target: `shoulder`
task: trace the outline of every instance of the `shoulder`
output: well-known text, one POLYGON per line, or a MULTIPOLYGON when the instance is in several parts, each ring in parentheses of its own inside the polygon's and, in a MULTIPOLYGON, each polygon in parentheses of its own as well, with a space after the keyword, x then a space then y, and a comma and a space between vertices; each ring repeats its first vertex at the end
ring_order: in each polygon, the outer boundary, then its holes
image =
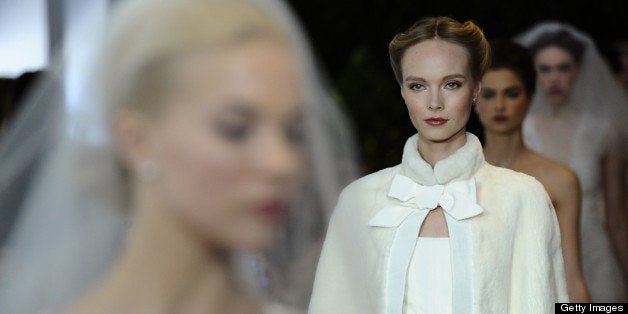
POLYGON ((375 193, 379 191, 388 189, 392 180, 395 175, 400 172, 400 165, 397 166, 386 168, 362 177, 354 181, 342 190, 341 198, 357 194, 363 195, 366 193, 375 193))
POLYGON ((337 205, 332 214, 331 224, 348 219, 354 221, 368 220, 381 206, 382 200, 386 199, 393 178, 400 170, 399 166, 387 168, 365 176, 356 180, 343 189, 340 195, 337 205))
POLYGON ((497 167, 487 164, 477 176, 478 196, 479 203, 486 211, 502 217, 502 218, 517 224, 542 224, 551 223, 551 218, 554 213, 553 206, 550 197, 543 185, 535 178, 529 175, 504 168, 497 167))
POLYGON ((549 196, 544 187, 536 178, 527 174, 504 168, 498 167, 485 163, 476 176, 476 181, 481 199, 492 204, 504 208, 510 208, 513 210, 533 207, 536 208, 546 208, 551 207, 551 202, 549 196))
POLYGON ((529 163, 526 172, 534 177, 543 184, 550 194, 557 193, 561 193, 561 191, 573 192, 574 189, 579 189, 579 180, 576 173, 574 171, 564 164, 546 157, 534 152, 530 152, 529 163))
POLYGON ((508 193, 524 193, 529 190, 544 190, 542 184, 534 177, 524 173, 511 170, 506 168, 498 167, 485 163, 477 174, 477 181, 481 188, 494 188, 500 190, 512 191, 508 193))

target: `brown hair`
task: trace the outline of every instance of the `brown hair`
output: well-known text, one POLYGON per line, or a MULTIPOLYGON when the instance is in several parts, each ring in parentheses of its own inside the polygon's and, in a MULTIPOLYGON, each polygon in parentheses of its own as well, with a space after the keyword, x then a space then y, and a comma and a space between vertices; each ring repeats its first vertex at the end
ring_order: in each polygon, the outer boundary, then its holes
POLYGON ((490 64, 490 47, 482 31, 477 25, 470 21, 461 23, 451 18, 445 17, 428 17, 422 19, 415 23, 406 30, 395 35, 389 45, 389 50, 390 62, 397 81, 401 84, 403 78, 401 66, 401 60, 406 50, 412 46, 425 40, 432 39, 439 39, 463 46, 469 54, 469 63, 472 73, 473 79, 479 81, 490 64))

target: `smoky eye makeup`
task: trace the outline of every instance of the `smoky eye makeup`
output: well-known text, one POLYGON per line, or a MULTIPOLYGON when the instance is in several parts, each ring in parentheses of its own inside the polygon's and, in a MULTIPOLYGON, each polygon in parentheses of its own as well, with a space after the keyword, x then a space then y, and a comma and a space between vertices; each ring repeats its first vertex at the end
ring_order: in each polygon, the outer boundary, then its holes
POLYGON ((546 65, 540 65, 537 67, 537 71, 540 73, 546 73, 550 71, 550 67, 546 65))
POLYGON ((253 130, 257 121, 258 114, 249 105, 239 103, 228 104, 226 110, 218 115, 215 119, 212 120, 212 125, 217 133, 225 139, 236 142, 245 140, 249 137, 253 130))
POLYGON ((567 72, 571 71, 573 67, 572 64, 567 63, 563 63, 558 66, 558 70, 561 72, 567 72))
POLYGON ((252 127, 252 123, 247 119, 240 118, 234 117, 229 117, 227 118, 221 118, 217 119, 214 123, 214 128, 220 136, 221 136, 225 139, 232 141, 243 141, 248 137, 251 132, 252 127))
POLYGON ((495 96, 495 92, 492 90, 482 90, 480 93, 480 97, 484 99, 490 99, 494 97, 495 96))
POLYGON ((511 89, 506 89, 504 93, 505 97, 513 99, 517 98, 521 95, 523 91, 519 88, 513 88, 511 89))

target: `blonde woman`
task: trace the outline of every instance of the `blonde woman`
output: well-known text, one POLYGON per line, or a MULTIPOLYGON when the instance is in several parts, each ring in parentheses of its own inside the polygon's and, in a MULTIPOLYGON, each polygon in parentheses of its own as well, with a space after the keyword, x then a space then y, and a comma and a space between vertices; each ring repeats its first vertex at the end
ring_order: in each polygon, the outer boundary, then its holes
MULTIPOLYGON (((316 230, 321 229, 327 206, 351 172, 350 141, 342 117, 330 102, 315 71, 307 46, 290 12, 278 1, 214 0, 155 1, 128 0, 115 7, 100 46, 90 60, 94 68, 87 74, 79 110, 64 116, 48 116, 57 133, 37 175, 25 196, 24 204, 0 270, 0 309, 9 313, 62 312, 83 313, 281 313, 299 309, 309 294, 307 276, 316 261, 308 258, 317 248, 316 230), (257 254, 257 258, 241 258, 244 253, 257 254), (305 279, 291 277, 289 271, 301 274, 305 279)), ((45 134, 33 134, 31 140, 3 151, 0 173, 7 176, 30 146, 45 134)), ((55 99, 37 96, 30 102, 34 109, 22 115, 22 126, 37 119, 37 112, 55 99)), ((55 91, 56 70, 39 92, 46 97, 55 91)), ((17 127, 12 136, 29 135, 17 127)))

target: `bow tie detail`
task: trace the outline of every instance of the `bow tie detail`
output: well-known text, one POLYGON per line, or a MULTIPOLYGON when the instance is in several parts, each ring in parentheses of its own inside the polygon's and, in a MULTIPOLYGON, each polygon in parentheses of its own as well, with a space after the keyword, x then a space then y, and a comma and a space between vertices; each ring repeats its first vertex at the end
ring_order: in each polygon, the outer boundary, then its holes
POLYGON ((457 220, 463 220, 478 215, 484 211, 476 202, 476 185, 473 179, 462 181, 451 182, 445 185, 424 186, 416 183, 409 178, 402 175, 396 175, 392 182, 388 195, 402 202, 401 204, 393 204, 385 207, 373 217, 369 223, 370 226, 379 227, 397 227, 408 216, 415 210, 432 210, 440 206, 443 208, 446 213, 457 220))
POLYGON ((407 273, 408 268, 413 254, 420 228, 428 213, 439 206, 443 209, 446 214, 458 221, 473 217, 482 213, 483 209, 476 203, 476 185, 474 179, 452 182, 442 185, 424 186, 416 183, 409 178, 398 174, 393 179, 388 196, 402 202, 389 205, 380 210, 368 223, 372 227, 397 228, 390 251, 389 263, 387 273, 387 306, 386 313, 402 313, 407 273))

